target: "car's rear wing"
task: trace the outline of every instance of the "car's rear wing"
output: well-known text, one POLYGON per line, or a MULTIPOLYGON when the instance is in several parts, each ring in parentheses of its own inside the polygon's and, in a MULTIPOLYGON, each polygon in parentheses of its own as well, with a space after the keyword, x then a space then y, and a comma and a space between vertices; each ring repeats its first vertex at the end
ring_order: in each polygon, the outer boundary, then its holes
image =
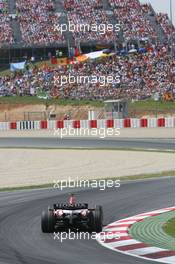
POLYGON ((58 209, 69 210, 73 210, 84 209, 88 209, 88 204, 86 203, 79 203, 71 205, 66 203, 67 204, 63 203, 58 203, 53 205, 54 209, 58 209))

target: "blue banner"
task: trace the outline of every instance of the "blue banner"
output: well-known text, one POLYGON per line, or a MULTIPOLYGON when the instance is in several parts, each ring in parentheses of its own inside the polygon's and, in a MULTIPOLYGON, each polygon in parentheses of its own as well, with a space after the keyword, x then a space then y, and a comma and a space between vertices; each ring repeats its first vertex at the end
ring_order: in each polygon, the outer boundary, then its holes
POLYGON ((19 63, 11 63, 10 66, 10 71, 14 71, 13 72, 17 70, 21 70, 25 69, 25 63, 27 62, 21 62, 19 63))

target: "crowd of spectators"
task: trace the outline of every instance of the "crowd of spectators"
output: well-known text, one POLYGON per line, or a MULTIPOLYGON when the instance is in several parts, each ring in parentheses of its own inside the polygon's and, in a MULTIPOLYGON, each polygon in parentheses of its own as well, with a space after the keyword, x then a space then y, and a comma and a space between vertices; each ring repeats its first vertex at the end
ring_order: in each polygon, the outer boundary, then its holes
POLYGON ((175 29, 170 20, 168 16, 168 14, 160 13, 156 15, 156 19, 158 24, 160 24, 163 30, 165 35, 166 35, 168 39, 172 36, 172 32, 174 32, 175 34, 175 29))
MULTIPOLYGON (((25 0, 16 0, 16 5, 18 20, 20 24, 20 28, 23 42, 30 44, 45 45, 56 43, 63 43, 64 39, 63 35, 55 29, 55 25, 58 24, 60 14, 55 12, 55 4, 54 0, 43 0, 42 3, 38 0, 30 0, 26 2, 25 0)), ((107 25, 111 24, 108 16, 101 0, 89 0, 88 2, 85 0, 64 0, 64 7, 67 12, 68 21, 76 26, 83 25, 90 25, 89 29, 84 31, 77 28, 73 34, 74 39, 77 39, 81 41, 91 41, 95 40, 109 42, 116 40, 116 32, 106 30, 105 34, 101 32, 98 27, 96 31, 92 25, 99 25, 103 24, 107 25)), ((121 26, 125 40, 135 39, 138 40, 143 39, 156 38, 157 34, 152 27, 149 20, 146 18, 145 13, 149 12, 149 5, 141 5, 139 0, 109 0, 111 7, 114 11, 114 13, 121 26)), ((0 43, 4 43, 13 44, 13 35, 10 23, 10 18, 8 12, 8 5, 7 0, 0 0, 0 43)), ((164 32, 167 36, 169 38, 172 32, 172 26, 167 14, 158 13, 156 16, 157 23, 160 24, 164 32)))
POLYGON ((4 44, 8 44, 8 45, 13 43, 14 41, 12 29, 10 23, 10 17, 8 11, 8 4, 7 0, 0 0, 0 46, 4 44))
POLYGON ((27 95, 36 95, 38 91, 48 92, 51 97, 75 99, 88 99, 95 100, 127 98, 131 99, 140 100, 152 97, 156 93, 161 95, 170 90, 175 92, 175 62, 169 54, 166 46, 160 46, 155 49, 152 47, 148 47, 148 52, 143 54, 139 53, 125 56, 120 56, 114 55, 110 57, 103 58, 96 60, 69 66, 63 66, 59 65, 55 67, 35 68, 31 68, 23 73, 16 73, 9 76, 0 77, 0 94, 27 95), (89 79, 84 83, 68 82, 63 85, 59 82, 54 82, 63 76, 67 76, 69 75, 76 77, 79 76, 98 76, 96 77, 105 76, 111 76, 115 77, 119 75, 120 83, 112 82, 106 83, 103 87, 100 82, 89 82, 89 79))
POLYGON ((138 40, 154 38, 158 36, 151 25, 150 21, 145 17, 145 7, 140 4, 139 0, 109 0, 111 6, 114 11, 114 12, 120 23, 123 30, 123 34, 125 39, 127 40, 134 39, 138 40))
POLYGON ((55 4, 53 0, 43 0, 42 2, 39 0, 16 0, 16 5, 18 20, 20 24, 20 28, 23 42, 32 45, 47 45, 57 43, 64 43, 64 36, 57 30, 55 30, 55 27, 58 23, 60 15, 59 13, 55 12, 55 4))
POLYGON ((73 35, 74 39, 78 39, 82 42, 93 41, 101 41, 110 42, 117 38, 117 30, 115 30, 107 29, 107 26, 111 24, 111 23, 106 12, 107 11, 103 9, 103 1, 99 0, 88 0, 90 1, 82 0, 65 0, 64 2, 64 6, 67 12, 68 20, 71 24, 75 25, 76 29, 73 33, 73 35), (80 30, 80 25, 88 26, 84 30, 83 26, 80 30), (101 28, 104 24, 105 26, 105 31, 101 28))
POLYGON ((162 29, 167 39, 169 40, 173 33, 175 33, 175 28, 170 19, 168 15, 169 14, 163 13, 155 13, 155 12, 150 4, 143 4, 142 6, 141 4, 142 11, 146 14, 152 15, 154 16, 155 14, 156 22, 162 29))
MULTIPOLYGON (((138 100, 146 99, 152 97, 155 93, 161 96, 168 91, 172 91, 175 95, 175 61, 170 54, 168 45, 164 44, 149 44, 146 48, 147 52, 143 53, 140 52, 120 55, 114 55, 107 57, 66 66, 58 65, 54 67, 49 66, 41 67, 34 66, 25 68, 25 71, 13 73, 10 75, 0 77, 0 96, 11 95, 18 95, 22 96, 29 95, 34 96, 41 92, 47 93, 50 97, 76 99, 89 99, 93 100, 116 99, 124 98, 138 100), (68 81, 62 85, 60 81, 62 76, 66 76, 68 81), (76 81, 70 82, 68 76, 73 76, 76 81), (105 84, 100 83, 101 77, 105 77, 105 84), (113 81, 107 82, 107 78, 112 76, 113 81), (81 76, 84 77, 82 82, 77 81, 81 76), (96 76, 96 81, 91 80, 96 76), (116 82, 116 76, 119 81, 116 82)), ((16 0, 17 16, 20 26, 23 42, 32 45, 48 45, 64 41, 63 35, 55 29, 55 25, 58 24, 60 14, 56 13, 55 4, 54 0, 43 0, 42 3, 38 0, 16 0)), ((81 31, 78 27, 73 34, 74 40, 87 41, 99 40, 102 41, 113 41, 116 37, 116 33, 112 31, 107 31, 103 34, 98 30, 91 30, 92 24, 97 26, 110 24, 108 15, 104 9, 101 0, 64 0, 64 7, 67 12, 69 22, 75 25, 90 25, 89 31, 81 31)), ((125 40, 137 40, 148 39, 157 37, 155 32, 145 14, 151 11, 149 5, 141 5, 139 0, 108 0, 121 26, 125 40)), ((12 44, 14 41, 8 11, 8 4, 7 0, 0 0, 0 43, 5 43, 12 44)), ((168 38, 169 38, 172 32, 172 27, 167 15, 161 14, 156 14, 156 20, 161 26, 168 38)), ((135 50, 134 43, 131 50, 135 50)))
MULTIPOLYGON (((115 20, 119 23, 122 30, 124 39, 128 41, 132 39, 137 40, 154 39, 158 37, 150 21, 145 14, 151 12, 150 6, 148 4, 142 5, 139 0, 108 0, 113 13, 109 13, 104 7, 105 1, 99 0, 61 0, 64 5, 64 9, 67 13, 68 21, 75 26, 75 31, 71 32, 75 41, 88 42, 86 41, 112 42, 117 41, 119 36, 118 31, 115 30, 115 20), (114 30, 108 29, 108 25, 110 25, 113 24, 114 30), (106 25, 105 31, 102 26, 106 25), (80 25, 85 26, 80 28, 80 25)), ((30 45, 49 45, 57 43, 65 43, 64 34, 55 29, 55 26, 59 24, 61 13, 57 12, 55 0, 43 0, 42 3, 38 0, 16 0, 16 10, 23 42, 30 45)), ((12 44, 14 41, 12 29, 10 23, 11 18, 9 17, 8 10, 8 0, 0 0, 0 44, 5 43, 12 44)), ((172 32, 172 26, 167 14, 160 13, 156 15, 156 21, 162 28, 166 36, 169 38, 172 32)))

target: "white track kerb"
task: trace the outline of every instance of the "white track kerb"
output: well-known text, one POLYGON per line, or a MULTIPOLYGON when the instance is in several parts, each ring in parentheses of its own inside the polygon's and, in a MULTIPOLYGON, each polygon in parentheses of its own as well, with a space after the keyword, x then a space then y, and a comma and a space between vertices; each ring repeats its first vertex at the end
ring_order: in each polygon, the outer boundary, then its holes
POLYGON ((175 251, 172 251, 165 249, 151 246, 135 239, 129 234, 129 231, 132 225, 137 222, 142 221, 146 218, 156 216, 166 212, 175 211, 175 207, 171 207, 167 208, 153 211, 152 212, 144 213, 131 217, 114 222, 104 227, 103 232, 107 234, 112 232, 114 235, 118 233, 118 237, 110 239, 99 238, 97 241, 103 246, 114 251, 122 253, 128 255, 136 257, 161 263, 169 263, 174 264, 175 262, 175 251))

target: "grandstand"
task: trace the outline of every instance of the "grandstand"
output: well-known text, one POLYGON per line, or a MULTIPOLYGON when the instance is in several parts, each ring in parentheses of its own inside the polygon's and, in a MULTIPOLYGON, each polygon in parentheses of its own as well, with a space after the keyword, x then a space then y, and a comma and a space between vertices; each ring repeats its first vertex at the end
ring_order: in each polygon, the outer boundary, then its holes
POLYGON ((40 68, 29 65, 25 71, 3 76, 0 77, 0 95, 18 95, 22 96, 27 95, 35 96, 40 91, 46 93, 51 97, 66 99, 88 99, 92 100, 117 99, 124 97, 128 99, 140 100, 151 98, 155 93, 159 93, 160 97, 167 92, 175 93, 175 66, 172 36, 175 34, 175 30, 167 15, 168 14, 156 13, 150 4, 140 4, 139 0, 89 0, 88 2, 84 0, 45 0, 41 1, 37 0, 0 0, 0 48, 1 63, 4 59, 4 64, 27 59, 31 57, 48 59, 56 56, 56 52, 58 48, 63 51, 63 55, 68 51, 67 56, 74 56, 70 54, 71 47, 75 47, 80 51, 85 50, 90 51, 99 48, 99 46, 107 48, 114 51, 113 55, 105 58, 81 63, 70 66, 47 66, 40 68), (120 83, 111 82, 102 87, 99 82, 95 83, 90 82, 74 84, 67 83, 62 86, 54 81, 63 75, 67 76, 71 74, 76 77, 82 75, 90 77, 91 78, 94 74, 98 77, 103 76, 114 76, 119 75, 120 83), (87 31, 82 31, 78 30, 61 32, 55 29, 55 25, 65 24, 69 28, 70 23, 76 25, 85 24, 90 26, 87 31), (92 30, 92 25, 97 25, 98 29, 102 23, 105 28, 110 24, 114 29, 116 24, 120 24, 120 31, 108 30, 103 34, 99 31, 92 30), (131 49, 134 53, 130 54, 131 49))
POLYGON ((114 24, 119 23, 123 32, 123 36, 125 40, 137 40, 150 39, 153 41, 157 40, 164 42, 170 37, 172 26, 167 14, 156 14, 151 5, 141 5, 138 0, 92 0, 88 1, 82 0, 43 0, 42 3, 38 0, 31 0, 27 1, 21 0, 0 0, 0 25, 1 29, 0 42, 1 46, 11 46, 20 45, 21 47, 34 46, 40 46, 38 47, 62 44, 62 46, 66 46, 69 37, 69 41, 78 39, 80 42, 88 44, 92 41, 107 43, 121 40, 115 32, 106 32, 106 34, 101 34, 98 32, 93 31, 81 32, 73 32, 64 35, 54 29, 54 24, 68 23, 72 23, 76 25, 81 24, 114 24))

